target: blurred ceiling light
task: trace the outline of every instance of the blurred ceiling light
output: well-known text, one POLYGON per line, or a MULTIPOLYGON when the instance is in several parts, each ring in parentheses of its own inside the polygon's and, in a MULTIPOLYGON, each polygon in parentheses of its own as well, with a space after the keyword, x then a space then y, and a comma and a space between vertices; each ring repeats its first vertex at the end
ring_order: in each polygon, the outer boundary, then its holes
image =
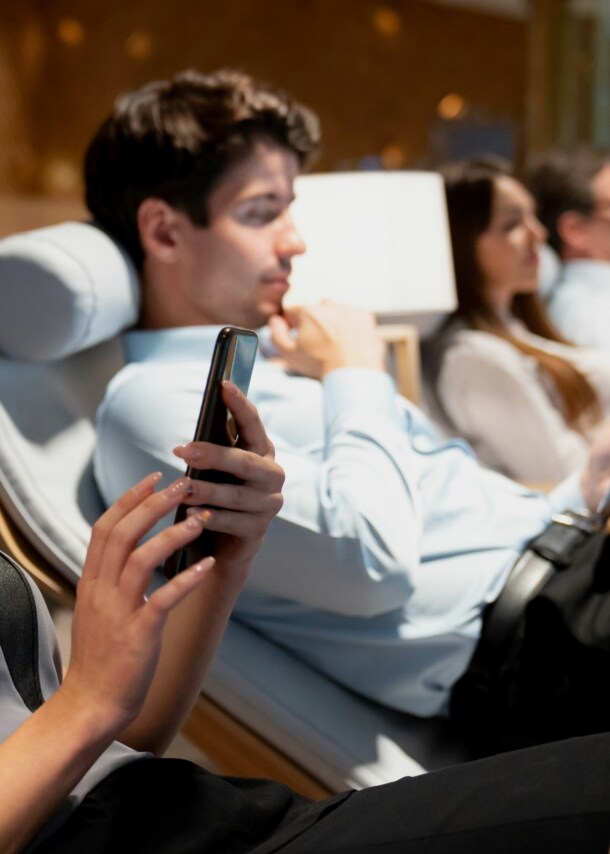
POLYGON ((62 18, 58 23, 56 31, 57 36, 62 43, 69 47, 75 47, 79 45, 84 41, 85 35, 85 30, 80 21, 75 18, 62 18))
POLYGON ((437 113, 440 118, 447 120, 454 120, 460 117, 464 112, 466 108, 466 102, 463 96, 456 93, 449 93, 441 99, 437 106, 437 113))
POLYGON ((373 27, 381 34, 388 37, 394 36, 402 29, 402 19, 398 12, 391 8, 386 6, 380 6, 374 11, 372 19, 373 27))
POLYGON ((396 169, 400 169, 404 166, 406 159, 406 154, 403 147, 395 143, 388 143, 381 149, 380 154, 381 163, 384 168, 389 170, 396 169))
POLYGON ((153 48, 153 40, 151 36, 147 31, 141 30, 135 30, 127 38, 124 45, 125 54, 132 59, 140 61, 146 59, 152 54, 153 48))
POLYGON ((80 183, 80 171, 74 163, 69 160, 62 157, 54 157, 45 163, 42 170, 42 183, 44 192, 50 195, 70 195, 75 193, 79 189, 80 183))

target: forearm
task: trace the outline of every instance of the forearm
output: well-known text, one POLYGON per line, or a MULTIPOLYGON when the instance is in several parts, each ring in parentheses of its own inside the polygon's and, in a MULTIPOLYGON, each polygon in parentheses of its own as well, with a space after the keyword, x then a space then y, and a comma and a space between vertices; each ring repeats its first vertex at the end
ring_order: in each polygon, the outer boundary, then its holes
POLYGON ((163 753, 188 716, 204 683, 205 676, 220 642, 248 567, 236 569, 229 574, 219 561, 197 589, 169 615, 164 629, 159 664, 141 712, 119 738, 121 742, 137 750, 153 752, 158 755, 163 753))
POLYGON ((385 572, 406 571, 417 566, 419 559, 419 540, 422 522, 418 482, 418 463, 407 428, 405 413, 398 405, 393 383, 386 375, 378 372, 345 369, 329 375, 325 380, 325 416, 327 424, 326 453, 320 485, 321 508, 329 532, 333 535, 357 536, 368 551, 385 564, 385 572))
POLYGON ((114 739, 121 726, 109 716, 85 703, 76 704, 66 698, 61 687, 57 692, 0 745, 0 850, 5 854, 20 851, 65 799, 95 761, 114 739))
POLYGON ((258 560, 251 584, 263 592, 292 599, 313 607, 328 608, 344 614, 367 616, 393 609, 410 597, 412 571, 418 566, 422 523, 418 485, 418 464, 406 427, 405 414, 397 405, 392 383, 386 376, 372 377, 369 372, 339 371, 325 382, 326 443, 321 461, 316 454, 300 450, 276 439, 277 459, 286 471, 283 510, 271 529, 258 560))

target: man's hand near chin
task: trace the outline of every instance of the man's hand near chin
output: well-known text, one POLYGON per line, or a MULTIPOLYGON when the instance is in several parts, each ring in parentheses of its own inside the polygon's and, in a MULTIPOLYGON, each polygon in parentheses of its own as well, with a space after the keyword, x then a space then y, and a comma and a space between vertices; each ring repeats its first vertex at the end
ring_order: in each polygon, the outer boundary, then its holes
POLYGON ((286 309, 282 315, 274 315, 269 320, 272 340, 285 367, 304 376, 320 379, 333 370, 344 367, 363 367, 381 371, 385 370, 385 346, 377 331, 375 319, 370 312, 349 305, 323 301, 318 305, 286 309))

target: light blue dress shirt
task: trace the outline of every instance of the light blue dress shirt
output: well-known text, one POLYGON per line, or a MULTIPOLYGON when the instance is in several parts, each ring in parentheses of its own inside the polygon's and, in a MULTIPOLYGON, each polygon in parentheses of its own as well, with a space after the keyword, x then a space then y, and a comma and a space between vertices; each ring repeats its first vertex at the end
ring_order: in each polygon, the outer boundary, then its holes
POLYGON ((548 296, 548 303, 551 316, 557 327, 569 341, 610 353, 610 262, 583 259, 566 262, 563 266, 560 278, 554 285, 548 296))
MULTIPOLYGON (((331 372, 322 383, 286 373, 279 365, 259 353, 248 395, 258 408, 286 474, 283 510, 272 524, 235 615, 352 689, 393 707, 426 717, 446 711, 450 688, 466 668, 479 634, 483 607, 497 597, 514 560, 526 542, 547 524, 553 511, 583 503, 574 477, 548 496, 530 491, 480 466, 465 442, 441 440, 427 418, 414 406, 397 395, 390 377, 374 370, 347 368, 331 372)), ((172 447, 192 439, 218 326, 130 332, 125 337, 127 365, 112 381, 98 415, 99 438, 95 462, 96 477, 105 500, 109 503, 145 474, 159 468, 173 477, 184 472, 183 464, 172 455, 172 447)))

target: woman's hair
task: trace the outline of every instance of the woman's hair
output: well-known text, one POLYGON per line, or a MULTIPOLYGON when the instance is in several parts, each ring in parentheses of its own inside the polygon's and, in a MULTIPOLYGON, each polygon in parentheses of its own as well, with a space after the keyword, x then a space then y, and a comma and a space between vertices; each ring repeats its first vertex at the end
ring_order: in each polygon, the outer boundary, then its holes
POLYGON ((169 79, 151 82, 118 98, 111 113, 100 127, 90 143, 85 156, 84 171, 87 204, 97 223, 124 246, 139 268, 144 260, 137 225, 137 210, 144 199, 154 196, 185 212, 196 226, 208 226, 208 199, 230 168, 250 155, 257 142, 266 141, 279 145, 294 154, 301 166, 307 165, 317 152, 320 136, 318 119, 313 112, 289 96, 236 70, 222 70, 208 75, 189 69, 169 79))
MULTIPOLYGON (((445 186, 452 243, 458 302, 458 307, 446 325, 458 316, 471 328, 494 334, 509 342, 525 355, 533 357, 539 367, 550 379, 557 390, 567 423, 575 429, 582 429, 599 419, 601 414, 598 396, 588 380, 569 360, 548 352, 522 340, 512 333, 507 323, 491 306, 486 296, 485 281, 477 258, 476 241, 489 227, 492 217, 496 181, 503 176, 512 176, 504 161, 492 159, 451 164, 442 169, 445 186)), ((532 333, 552 341, 568 344, 554 327, 538 294, 528 293, 514 295, 511 311, 532 333)))

